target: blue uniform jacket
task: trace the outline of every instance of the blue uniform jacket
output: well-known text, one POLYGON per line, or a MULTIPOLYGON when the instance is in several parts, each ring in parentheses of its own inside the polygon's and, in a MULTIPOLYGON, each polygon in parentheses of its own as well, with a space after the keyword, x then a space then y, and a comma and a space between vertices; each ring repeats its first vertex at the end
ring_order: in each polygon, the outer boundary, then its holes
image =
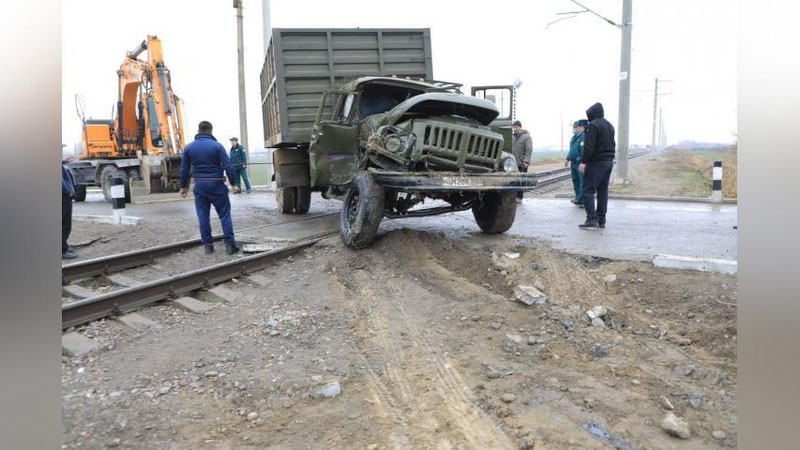
POLYGON ((180 173, 180 185, 182 189, 188 186, 190 173, 197 180, 208 179, 224 181, 223 169, 226 174, 231 185, 235 185, 235 174, 226 150, 213 136, 206 134, 197 134, 194 141, 187 145, 183 151, 182 155, 180 173))
POLYGON ((235 168, 240 169, 247 163, 246 156, 245 148, 239 144, 238 144, 230 150, 230 159, 231 163, 235 168))
POLYGON ((62 197, 73 197, 75 193, 75 190, 71 175, 68 168, 62 164, 62 197))
POLYGON ((572 136, 570 143, 570 148, 568 153, 566 159, 574 163, 580 163, 583 153, 585 133, 583 132, 572 136))

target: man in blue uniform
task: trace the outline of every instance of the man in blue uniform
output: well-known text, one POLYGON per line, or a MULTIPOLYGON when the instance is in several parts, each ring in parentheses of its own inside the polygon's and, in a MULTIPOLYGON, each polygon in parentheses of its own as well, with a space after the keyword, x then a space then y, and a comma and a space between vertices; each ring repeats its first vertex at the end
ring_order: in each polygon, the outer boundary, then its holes
POLYGON ((236 186, 241 190, 241 181, 244 180, 247 194, 251 192, 251 185, 246 171, 247 159, 245 148, 239 144, 237 137, 231 137, 230 140, 231 145, 230 154, 230 161, 236 173, 235 177, 236 181, 236 186))
POLYGON ((584 129, 588 125, 588 121, 583 119, 573 122, 573 136, 570 142, 570 148, 565 161, 565 168, 570 164, 571 172, 571 177, 574 190, 574 196, 572 203, 579 207, 583 207, 582 193, 583 185, 583 174, 579 170, 579 162, 583 154, 584 140, 584 129))
POLYGON ((71 232, 72 220, 72 203, 75 196, 75 189, 71 174, 66 166, 62 164, 62 251, 62 259, 76 259, 77 255, 72 248, 70 248, 67 242, 71 232))
POLYGON ((210 206, 213 205, 219 217, 224 235, 224 241, 226 245, 226 254, 231 255, 237 253, 239 249, 235 242, 228 191, 223 174, 225 172, 235 194, 241 191, 235 184, 235 172, 225 149, 212 135, 212 124, 203 120, 199 125, 195 140, 186 146, 182 154, 180 177, 181 196, 185 198, 190 176, 194 178, 194 186, 193 190, 201 237, 206 254, 213 253, 214 249, 210 223, 210 206))

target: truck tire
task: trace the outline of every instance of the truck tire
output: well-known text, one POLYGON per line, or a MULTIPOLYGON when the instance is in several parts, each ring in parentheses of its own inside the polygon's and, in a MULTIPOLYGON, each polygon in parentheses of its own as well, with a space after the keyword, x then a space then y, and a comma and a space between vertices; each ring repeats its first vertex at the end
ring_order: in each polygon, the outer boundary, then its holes
POLYGON ((74 201, 77 202, 81 202, 85 201, 87 188, 86 185, 77 185, 73 187, 76 189, 75 190, 75 194, 74 201))
POLYGON ((516 192, 491 191, 480 195, 476 203, 472 208, 473 214, 478 225, 483 232, 487 234, 498 234, 503 233, 509 229, 514 223, 516 211, 516 192))
POLYGON ((309 211, 310 207, 311 197, 311 190, 310 186, 297 186, 295 193, 295 210, 297 214, 305 214, 309 211))
POLYGON ((115 177, 122 178, 125 191, 125 203, 131 203, 131 195, 130 191, 129 178, 126 172, 112 165, 107 165, 102 168, 100 179, 100 183, 105 199, 110 203, 114 202, 110 192, 111 186, 111 179, 115 177))
POLYGON ((289 187, 287 188, 276 188, 276 199, 278 207, 279 212, 283 214, 293 214, 295 210, 295 194, 296 190, 295 187, 289 187))
POLYGON ((354 177, 349 186, 344 198, 340 219, 340 234, 343 242, 346 246, 356 249, 362 249, 371 245, 373 241, 384 213, 384 205, 385 195, 384 188, 377 184, 369 173, 362 171, 354 177))

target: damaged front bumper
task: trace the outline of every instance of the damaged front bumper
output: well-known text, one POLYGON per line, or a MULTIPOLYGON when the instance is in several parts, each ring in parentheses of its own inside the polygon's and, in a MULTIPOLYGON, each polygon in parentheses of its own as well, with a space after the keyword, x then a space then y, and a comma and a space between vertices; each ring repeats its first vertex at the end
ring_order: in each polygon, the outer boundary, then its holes
POLYGON ((535 188, 537 184, 537 175, 532 173, 472 173, 450 172, 395 172, 383 171, 370 168, 369 172, 378 184, 386 188, 408 192, 430 192, 453 191, 457 192, 492 191, 523 191, 535 188))

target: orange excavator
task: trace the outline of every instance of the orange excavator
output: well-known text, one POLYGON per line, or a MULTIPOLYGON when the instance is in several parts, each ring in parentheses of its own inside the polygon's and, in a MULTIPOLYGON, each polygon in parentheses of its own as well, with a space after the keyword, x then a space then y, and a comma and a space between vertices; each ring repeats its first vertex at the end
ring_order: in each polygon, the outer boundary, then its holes
POLYGON ((155 36, 148 37, 133 50, 127 53, 117 73, 119 86, 118 101, 113 111, 111 120, 86 119, 82 103, 76 95, 76 110, 83 124, 81 150, 68 165, 75 181, 77 202, 85 200, 87 186, 100 186, 107 200, 111 201, 111 179, 121 178, 125 186, 126 201, 130 201, 132 186, 142 186, 144 193, 177 192, 181 153, 185 145, 182 101, 172 90, 170 71, 164 63, 161 41, 155 36), (146 51, 147 59, 138 59, 146 51))

